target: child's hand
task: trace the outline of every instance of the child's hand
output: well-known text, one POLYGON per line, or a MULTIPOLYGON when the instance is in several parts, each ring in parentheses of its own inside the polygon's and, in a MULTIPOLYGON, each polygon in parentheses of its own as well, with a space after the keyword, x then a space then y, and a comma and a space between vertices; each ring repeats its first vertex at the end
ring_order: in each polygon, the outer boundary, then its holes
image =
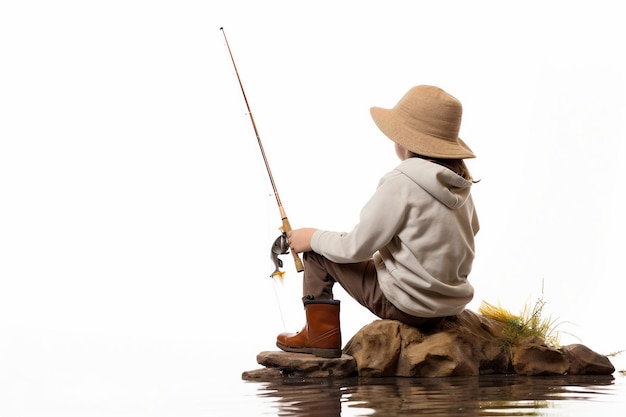
POLYGON ((311 240, 312 236, 317 229, 313 228, 303 228, 299 229, 296 229, 289 232, 287 234, 288 239, 291 250, 296 253, 307 252, 312 250, 311 245, 311 240))

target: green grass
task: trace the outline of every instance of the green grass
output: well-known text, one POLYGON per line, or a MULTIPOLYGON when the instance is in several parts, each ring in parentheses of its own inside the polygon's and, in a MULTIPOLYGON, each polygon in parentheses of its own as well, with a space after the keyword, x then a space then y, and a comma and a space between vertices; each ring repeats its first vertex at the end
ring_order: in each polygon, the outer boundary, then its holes
POLYGON ((555 330, 558 326, 556 320, 551 317, 544 317, 544 309, 546 302, 542 297, 532 305, 526 305, 519 315, 514 314, 500 306, 496 306, 483 301, 478 312, 484 316, 500 322, 504 324, 501 336, 501 348, 505 351, 511 353, 513 347, 519 346, 525 340, 532 337, 538 337, 548 346, 559 348, 559 333, 555 330))

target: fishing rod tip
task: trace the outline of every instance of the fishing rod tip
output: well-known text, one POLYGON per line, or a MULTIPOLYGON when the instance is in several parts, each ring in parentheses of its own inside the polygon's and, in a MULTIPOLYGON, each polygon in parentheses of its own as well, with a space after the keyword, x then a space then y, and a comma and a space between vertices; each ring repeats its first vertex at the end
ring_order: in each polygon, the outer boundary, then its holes
POLYGON ((219 29, 223 31, 223 27, 219 27, 221 28, 219 29))

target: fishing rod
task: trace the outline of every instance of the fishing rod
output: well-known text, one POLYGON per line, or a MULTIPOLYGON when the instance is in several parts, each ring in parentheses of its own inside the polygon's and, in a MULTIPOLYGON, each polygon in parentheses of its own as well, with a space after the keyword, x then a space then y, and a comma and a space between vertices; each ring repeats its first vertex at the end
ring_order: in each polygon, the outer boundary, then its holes
MULTIPOLYGON (((287 253, 286 234, 290 232, 292 229, 281 201, 279 195, 261 140, 256 124, 254 120, 246 94, 229 44, 223 27, 220 27, 234 68, 248 112, 256 137, 260 149, 276 200, 281 217, 283 234, 276 240, 272 249, 273 254, 276 247, 285 246, 281 249, 280 253, 287 253)), ((304 269, 301 259, 296 252, 291 250, 294 259, 296 270, 301 273, 304 269)), ((282 262, 275 257, 275 261, 277 264, 277 269, 271 276, 277 275, 282 278, 282 274, 278 269, 278 265, 282 266, 282 262)))

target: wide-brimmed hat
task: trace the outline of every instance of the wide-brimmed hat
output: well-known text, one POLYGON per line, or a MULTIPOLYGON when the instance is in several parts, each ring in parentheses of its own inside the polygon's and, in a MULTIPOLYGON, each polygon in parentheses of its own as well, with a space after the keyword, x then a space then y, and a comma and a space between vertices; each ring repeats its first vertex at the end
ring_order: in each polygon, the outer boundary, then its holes
POLYGON ((475 158, 474 152, 458 137, 462 116, 462 106, 459 100, 437 87, 424 85, 420 85, 410 89, 394 107, 390 109, 375 107, 370 108, 371 116, 378 127, 386 136, 406 149, 423 156, 447 159, 456 159, 475 158))

